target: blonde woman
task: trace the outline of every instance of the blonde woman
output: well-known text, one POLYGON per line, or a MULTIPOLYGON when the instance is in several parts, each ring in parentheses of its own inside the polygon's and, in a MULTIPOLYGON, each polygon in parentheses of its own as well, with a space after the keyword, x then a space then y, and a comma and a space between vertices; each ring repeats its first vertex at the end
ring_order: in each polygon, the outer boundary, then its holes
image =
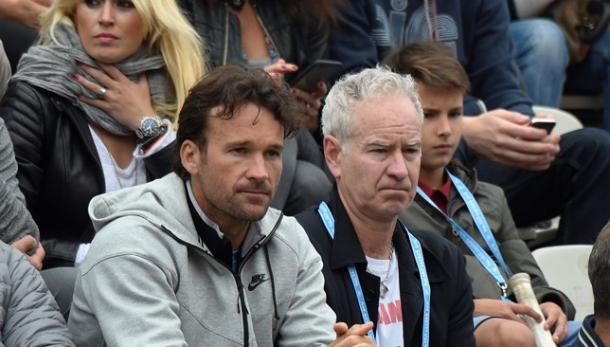
POLYGON ((95 195, 144 183, 168 173, 173 163, 173 141, 175 137, 172 125, 189 89, 203 74, 201 41, 172 0, 56 0, 41 20, 41 42, 24 55, 10 84, 0 110, 11 135, 19 168, 18 174, 19 184, 26 198, 27 205, 40 229, 42 243, 46 251, 45 268, 78 264, 85 255, 95 232, 86 211, 89 201, 95 195))

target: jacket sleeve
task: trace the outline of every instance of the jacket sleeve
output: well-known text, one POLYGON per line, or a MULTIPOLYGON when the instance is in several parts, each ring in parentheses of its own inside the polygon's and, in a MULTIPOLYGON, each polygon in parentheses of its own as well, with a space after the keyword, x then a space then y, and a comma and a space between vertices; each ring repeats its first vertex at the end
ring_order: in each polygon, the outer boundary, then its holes
MULTIPOLYGON (((465 67, 472 84, 471 92, 473 96, 484 101, 489 110, 502 108, 533 116, 531 102, 522 89, 518 70, 513 58, 514 54, 511 39, 508 33, 509 21, 509 12, 507 7, 506 0, 479 0, 476 10, 462 8, 462 11, 471 12, 474 18, 467 22, 468 18, 464 19, 462 25, 466 26, 468 31, 472 31, 471 35, 464 40, 469 39, 470 47, 464 47, 468 60, 465 67)), ((464 2, 467 7, 475 6, 468 2, 464 2)))
MULTIPOLYGON (((68 326, 74 336, 76 344, 80 346, 100 346, 104 344, 111 346, 186 346, 185 338, 181 329, 181 323, 178 313, 180 308, 175 293, 179 275, 159 262, 143 254, 112 251, 113 247, 111 238, 117 239, 117 233, 125 232, 111 225, 107 228, 99 231, 86 259, 81 266, 81 275, 77 278, 68 326)), ((130 239, 118 237, 119 242, 123 243, 130 239)))
POLYGON ((452 258, 448 259, 450 264, 455 264, 455 270, 454 274, 456 283, 455 288, 454 299, 450 306, 451 310, 449 324, 447 328, 447 339, 448 345, 455 346, 475 346, 473 330, 474 330, 472 317, 474 308, 474 304, 470 278, 468 276, 465 267, 465 261, 464 257, 456 247, 452 247, 450 253, 452 258))
MULTIPOLYGON (((19 183, 19 187, 25 198, 28 211, 36 211, 38 207, 39 193, 42 189, 44 182, 46 160, 48 156, 45 150, 46 133, 51 129, 46 129, 47 125, 44 120, 48 118, 48 113, 55 109, 51 102, 29 85, 23 82, 11 82, 0 107, 0 115, 4 120, 13 143, 15 157, 18 167, 17 176, 19 183)), ((46 238, 43 244, 47 255, 45 265, 46 267, 55 257, 61 261, 73 261, 78 247, 77 243, 62 241, 46 238)))
POLYGON ((550 301, 555 303, 562 309, 569 319, 573 319, 575 312, 575 308, 567 296, 560 291, 550 287, 546 281, 542 272, 538 266, 529 249, 523 240, 519 236, 511 214, 504 194, 500 191, 498 196, 500 197, 501 205, 498 211, 501 215, 501 225, 496 235, 499 244, 500 250, 506 261, 508 266, 513 273, 525 272, 529 274, 531 278, 533 288, 539 302, 541 303, 550 301))
POLYGON ((149 178, 149 179, 156 179, 164 176, 172 171, 172 166, 176 160, 175 147, 175 140, 157 152, 150 156, 144 158, 144 161, 149 178))
MULTIPOLYGON (((9 272, 8 279, 11 283, 3 283, 10 288, 10 299, 8 303, 8 307, 4 307, 6 317, 2 330, 3 343, 9 346, 74 346, 64 320, 53 297, 47 288, 39 272, 31 266, 26 258, 15 249, 2 250, 3 258, 8 257, 9 272)), ((2 245, 3 248, 11 246, 2 245)))
POLYGON ((27 234, 30 234, 39 240, 39 235, 38 228, 26 207, 25 199, 19 188, 19 183, 17 177, 17 164, 15 160, 11 139, 2 119, 0 117, 0 240, 7 243, 13 242, 27 234))
POLYGON ((336 338, 333 328, 336 318, 335 314, 326 303, 326 297, 324 289, 324 278, 322 272, 322 260, 308 239, 303 229, 295 222, 296 228, 301 230, 293 230, 301 235, 298 246, 300 264, 298 270, 296 288, 294 295, 279 330, 276 346, 325 346, 336 338))
POLYGON ((373 0, 351 0, 344 2, 337 15, 338 19, 338 24, 331 34, 329 44, 329 54, 331 59, 341 61, 344 65, 344 73, 355 72, 365 68, 373 67, 378 63, 379 59, 376 45, 373 39, 370 35, 375 24, 375 5, 373 0))

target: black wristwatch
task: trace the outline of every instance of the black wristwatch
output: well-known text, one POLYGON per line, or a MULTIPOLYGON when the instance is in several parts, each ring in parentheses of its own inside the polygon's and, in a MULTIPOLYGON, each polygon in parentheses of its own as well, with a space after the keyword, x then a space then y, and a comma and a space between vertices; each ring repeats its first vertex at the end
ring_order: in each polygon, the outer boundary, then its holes
POLYGON ((144 146, 165 133, 168 127, 159 117, 155 116, 145 116, 141 121, 139 126, 135 132, 140 144, 144 146))

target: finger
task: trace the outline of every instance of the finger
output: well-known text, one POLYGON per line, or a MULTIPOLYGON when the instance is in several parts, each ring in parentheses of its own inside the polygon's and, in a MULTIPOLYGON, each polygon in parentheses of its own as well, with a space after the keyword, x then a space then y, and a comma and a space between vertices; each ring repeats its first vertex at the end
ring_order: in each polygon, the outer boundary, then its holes
POLYGON ((325 82, 323 81, 318 81, 316 85, 317 88, 316 89, 312 94, 312 96, 316 98, 320 98, 327 94, 328 89, 325 82))
POLYGON ((118 68, 112 65, 106 64, 100 64, 100 66, 107 76, 109 76, 112 80, 116 81, 120 81, 128 79, 127 78, 118 68))
POLYGON ((93 99, 82 96, 78 98, 83 102, 108 112, 108 106, 107 102, 101 99, 93 99))
POLYGON ((29 260, 32 265, 40 271, 41 269, 42 271, 42 263, 44 259, 45 255, 45 252, 43 247, 39 243, 39 245, 36 250, 36 251, 33 255, 29 256, 29 260))
POLYGON ((568 333, 567 319, 566 315, 562 313, 563 314, 560 314, 558 318, 557 323, 555 326, 555 330, 553 334, 553 337, 556 343, 559 343, 565 339, 568 333))
POLYGON ((545 314, 545 323, 544 328, 547 330, 551 330, 556 324, 558 320, 559 313, 555 310, 547 310, 542 312, 546 313, 545 314))
POLYGON ((517 112, 508 111, 500 109, 499 110, 495 110, 490 112, 490 115, 493 115, 501 118, 512 123, 519 125, 528 125, 531 119, 530 117, 517 112))
POLYGON ((531 307, 526 305, 520 304, 513 304, 511 305, 510 306, 511 310, 516 314, 520 314, 529 316, 536 320, 537 322, 541 321, 543 317, 531 307))
POLYGON ((372 322, 368 322, 364 324, 354 324, 352 327, 351 326, 347 332, 347 335, 351 335, 364 336, 373 328, 373 324, 372 322))
POLYGON ((347 332, 349 328, 347 324, 343 322, 339 322, 334 324, 333 328, 337 336, 337 338, 343 335, 347 332))
POLYGON ((101 92, 102 86, 87 79, 83 76, 79 74, 73 74, 74 77, 82 86, 96 94, 102 96, 101 92))
POLYGON ((96 82, 107 88, 109 88, 113 85, 114 85, 115 80, 108 75, 104 70, 100 70, 83 64, 79 64, 81 68, 87 72, 90 76, 94 78, 96 82))
POLYGON ((11 245, 23 253, 26 253, 36 246, 37 242, 35 238, 33 236, 29 235, 25 235, 25 236, 13 242, 11 245))
POLYGON ((532 127, 528 125, 516 124, 511 122, 507 122, 501 129, 502 132, 507 135, 512 137, 517 138, 528 141, 540 141, 549 135, 546 130, 532 127))

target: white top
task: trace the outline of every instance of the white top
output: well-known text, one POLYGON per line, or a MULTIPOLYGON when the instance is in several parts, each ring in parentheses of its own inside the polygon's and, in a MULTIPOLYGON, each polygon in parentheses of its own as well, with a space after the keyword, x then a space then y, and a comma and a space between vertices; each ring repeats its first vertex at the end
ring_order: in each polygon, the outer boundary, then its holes
MULTIPOLYGON (((144 152, 139 145, 134 149, 132 161, 124 168, 120 168, 99 136, 90 125, 89 128, 102 168, 105 184, 105 191, 106 193, 118 190, 124 188, 136 186, 147 182, 146 170, 144 160, 143 159, 156 153, 168 145, 175 140, 176 135, 168 120, 163 120, 168 126, 168 131, 158 140, 144 152)), ((89 244, 81 244, 78 249, 75 260, 75 265, 79 265, 84 259, 89 248, 89 244)))
POLYGON ((367 272, 380 278, 380 288, 379 309, 376 336, 378 347, 403 347, 404 340, 403 335, 403 322, 401 300, 400 296, 399 273, 397 257, 393 248, 392 253, 391 260, 383 260, 367 257, 367 272), (388 286, 384 296, 384 286, 388 286))

